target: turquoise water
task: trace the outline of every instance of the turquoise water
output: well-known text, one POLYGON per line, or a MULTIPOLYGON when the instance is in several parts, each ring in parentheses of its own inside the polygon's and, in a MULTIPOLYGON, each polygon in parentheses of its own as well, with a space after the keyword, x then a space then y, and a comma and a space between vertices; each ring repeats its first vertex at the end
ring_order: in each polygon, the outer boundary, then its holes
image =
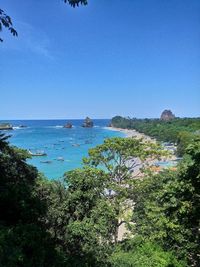
POLYGON ((159 161, 161 162, 156 162, 155 165, 158 166, 165 168, 166 167, 172 167, 176 166, 178 162, 176 161, 167 161, 163 162, 165 161, 159 161))
POLYGON ((38 157, 32 157, 28 162, 37 167, 39 171, 43 173, 50 179, 57 179, 63 176, 65 172, 81 166, 82 158, 87 155, 88 149, 94 147, 99 144, 103 143, 105 138, 114 137, 118 136, 123 137, 123 133, 106 129, 106 127, 109 123, 109 120, 94 120, 94 128, 82 128, 81 126, 84 120, 73 120, 69 121, 75 126, 71 129, 66 129, 62 127, 68 121, 64 120, 34 120, 30 121, 26 120, 27 121, 8 121, 16 128, 11 131, 6 131, 6 133, 11 134, 10 143, 24 149, 29 149, 32 151, 41 150, 45 152, 48 156, 38 157), (18 125, 26 125, 26 128, 19 128, 18 125), (40 161, 49 161, 52 163, 43 163, 40 161), (57 159, 62 157, 63 161, 57 159))

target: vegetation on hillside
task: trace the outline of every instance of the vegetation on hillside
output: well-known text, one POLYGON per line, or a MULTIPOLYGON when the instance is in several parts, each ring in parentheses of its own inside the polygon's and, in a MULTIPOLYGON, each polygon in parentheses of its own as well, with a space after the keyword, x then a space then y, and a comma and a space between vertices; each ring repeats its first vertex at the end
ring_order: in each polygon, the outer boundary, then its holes
POLYGON ((112 118, 112 126, 118 128, 130 129, 134 129, 140 132, 157 139, 159 141, 177 143, 178 147, 177 148, 177 152, 178 156, 183 156, 183 155, 188 144, 200 137, 200 118, 177 118, 167 121, 162 120, 158 119, 146 119, 126 118, 119 116, 115 116, 117 117, 112 118))
POLYGON ((49 181, 39 174, 36 169, 26 163, 27 154, 23 151, 10 146, 5 136, 1 134, 0 145, 0 255, 0 266, 8 267, 13 266, 19 267, 48 266, 90 266, 127 267, 132 266, 149 267, 153 266, 164 267, 170 267, 198 266, 200 245, 199 238, 200 218, 199 214, 200 162, 200 141, 189 144, 184 159, 176 172, 165 171, 157 175, 146 172, 139 179, 133 168, 137 162, 131 159, 140 158, 144 167, 148 166, 148 158, 153 157, 158 157, 163 153, 159 146, 145 143, 141 140, 117 138, 106 140, 102 145, 90 150, 88 158, 84 160, 83 168, 74 170, 65 174, 63 181, 49 181), (123 223, 127 230, 126 238, 120 241, 117 236, 117 232, 123 223))
POLYGON ((133 197, 136 204, 133 213, 133 219, 136 224, 135 233, 150 241, 155 242, 165 249, 169 249, 173 251, 181 258, 187 258, 190 263, 190 266, 199 266, 200 258, 199 252, 200 250, 200 215, 198 211, 200 207, 200 142, 198 141, 188 146, 186 153, 176 172, 165 171, 156 176, 148 177, 142 180, 137 180, 135 186, 133 193, 133 197))

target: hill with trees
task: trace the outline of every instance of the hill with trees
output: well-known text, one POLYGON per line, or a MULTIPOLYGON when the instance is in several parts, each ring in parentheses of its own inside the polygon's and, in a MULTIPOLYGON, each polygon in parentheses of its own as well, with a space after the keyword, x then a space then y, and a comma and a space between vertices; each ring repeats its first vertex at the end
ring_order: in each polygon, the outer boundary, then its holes
POLYGON ((62 181, 51 181, 42 176, 36 169, 26 163, 27 153, 9 145, 6 136, 1 134, 0 143, 0 254, 0 266, 8 267, 12 266, 21 267, 67 266, 102 267, 127 267, 132 266, 137 267, 174 267, 199 266, 200 235, 199 230, 200 224, 199 209, 200 167, 199 169, 200 141, 192 142, 186 150, 186 154, 177 171, 167 171, 155 174, 148 171, 148 159, 152 157, 159 157, 164 153, 157 144, 147 143, 131 138, 116 138, 108 139, 102 144, 90 150, 88 156, 84 161, 83 167, 66 173, 62 181), (144 174, 142 180, 134 170, 137 163, 136 158, 140 158, 143 167, 140 171, 144 174), (121 224, 124 224, 127 231, 123 239, 119 241, 117 233, 121 224), (127 205, 129 202, 135 205, 127 205))
POLYGON ((155 138, 159 141, 166 142, 174 143, 178 144, 177 151, 178 157, 183 155, 188 144, 194 140, 200 137, 200 118, 173 118, 169 120, 155 119, 147 119, 125 118, 120 116, 116 116, 112 118, 111 124, 113 127, 127 129, 134 129, 139 132, 149 136, 155 138))

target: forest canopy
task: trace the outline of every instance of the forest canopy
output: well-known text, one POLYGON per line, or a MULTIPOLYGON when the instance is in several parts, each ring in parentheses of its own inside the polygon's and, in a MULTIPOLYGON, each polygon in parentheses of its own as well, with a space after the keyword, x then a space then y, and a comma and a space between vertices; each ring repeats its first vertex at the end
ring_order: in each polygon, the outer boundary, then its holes
POLYGON ((177 152, 179 157, 183 155, 188 144, 194 140, 200 138, 200 118, 175 118, 171 120, 167 121, 162 120, 158 119, 145 119, 127 118, 119 116, 116 116, 112 118, 111 124, 113 127, 127 129, 134 129, 139 132, 149 136, 159 141, 166 142, 174 143, 178 145, 177 152))
POLYGON ((0 141, 0 266, 8 267, 12 266, 21 267, 49 266, 58 267, 76 266, 91 267, 122 267, 136 266, 141 267, 180 267, 193 266, 198 267, 199 257, 199 222, 199 192, 200 184, 199 177, 200 141, 189 144, 184 159, 176 172, 167 171, 154 175, 144 171, 143 179, 137 177, 130 165, 125 164, 130 157, 139 157, 143 162, 151 156, 160 156, 161 150, 156 144, 144 143, 140 140, 125 138, 108 139, 102 144, 90 150, 82 168, 76 169, 66 173, 62 181, 48 180, 38 173, 37 169, 26 163, 27 152, 9 145, 7 138, 1 133, 0 141), (127 234, 123 240, 118 239, 117 233, 121 224, 124 224, 127 234), (135 203, 134 208, 131 203, 135 203))

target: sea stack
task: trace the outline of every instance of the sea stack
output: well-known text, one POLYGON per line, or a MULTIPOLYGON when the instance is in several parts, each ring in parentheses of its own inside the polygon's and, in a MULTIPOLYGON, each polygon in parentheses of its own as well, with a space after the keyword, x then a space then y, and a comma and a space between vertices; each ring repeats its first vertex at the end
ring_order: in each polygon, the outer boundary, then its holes
POLYGON ((0 130, 13 130, 13 126, 11 124, 7 123, 0 123, 0 130))
POLYGON ((160 119, 164 121, 168 121, 171 120, 175 118, 175 116, 172 112, 171 110, 164 110, 161 115, 160 119))
POLYGON ((87 118, 85 119, 83 124, 82 127, 88 128, 92 128, 93 126, 93 122, 89 117, 85 117, 87 118))
POLYGON ((68 129, 72 128, 72 124, 70 123, 68 123, 64 125, 63 128, 68 128, 68 129))

